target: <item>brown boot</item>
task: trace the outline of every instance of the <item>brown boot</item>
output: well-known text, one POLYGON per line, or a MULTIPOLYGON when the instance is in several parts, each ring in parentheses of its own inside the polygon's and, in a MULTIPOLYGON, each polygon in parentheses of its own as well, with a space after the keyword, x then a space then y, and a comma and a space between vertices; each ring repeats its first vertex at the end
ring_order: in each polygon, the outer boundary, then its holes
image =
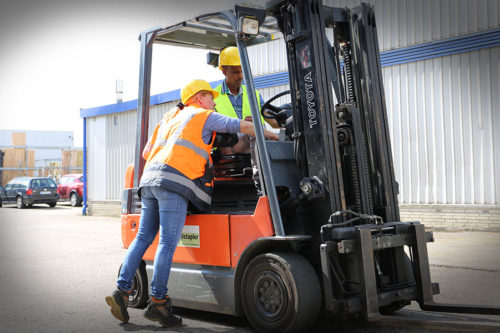
POLYGON ((108 305, 111 306, 111 312, 114 317, 125 323, 129 322, 129 315, 127 309, 129 301, 129 293, 117 289, 112 292, 111 296, 106 296, 105 299, 108 305))
POLYGON ((181 317, 174 314, 170 299, 168 296, 162 300, 157 300, 154 296, 150 299, 146 308, 143 314, 145 318, 150 320, 159 322, 162 326, 169 327, 181 325, 182 321, 181 317))

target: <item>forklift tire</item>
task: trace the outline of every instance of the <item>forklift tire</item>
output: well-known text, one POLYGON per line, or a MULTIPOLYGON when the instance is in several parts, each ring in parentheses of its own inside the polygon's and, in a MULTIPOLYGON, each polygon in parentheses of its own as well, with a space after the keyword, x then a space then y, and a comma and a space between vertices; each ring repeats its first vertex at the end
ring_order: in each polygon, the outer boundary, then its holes
POLYGON ((295 253, 278 252, 262 254, 251 260, 244 272, 241 285, 241 294, 242 306, 247 319, 258 332, 303 332, 313 325, 320 311, 321 303, 321 291, 318 278, 310 263, 302 256, 295 253))
MULTIPOLYGON (((143 308, 146 306, 149 299, 148 281, 146 269, 144 261, 142 261, 137 270, 132 281, 132 292, 129 297, 129 302, 128 306, 134 308, 143 308)), ((118 277, 121 270, 122 265, 121 264, 118 273, 118 277)))

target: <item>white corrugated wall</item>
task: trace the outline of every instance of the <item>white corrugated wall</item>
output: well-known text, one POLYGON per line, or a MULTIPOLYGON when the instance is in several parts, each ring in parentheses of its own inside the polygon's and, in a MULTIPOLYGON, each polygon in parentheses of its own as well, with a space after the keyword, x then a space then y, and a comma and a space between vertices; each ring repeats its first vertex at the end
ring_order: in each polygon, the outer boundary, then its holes
POLYGON ((487 49, 387 67, 383 71, 396 177, 400 185, 400 203, 498 204, 500 192, 500 167, 499 152, 500 134, 498 130, 500 122, 499 110, 500 100, 500 47, 487 49))
POLYGON ((125 112, 112 114, 105 116, 107 119, 107 142, 106 171, 107 175, 106 182, 106 200, 116 200, 121 199, 121 194, 124 184, 124 177, 127 165, 134 163, 134 156, 136 137, 137 112, 135 110, 125 112))
POLYGON ((88 198, 91 200, 105 200, 107 197, 106 188, 105 184, 110 180, 107 176, 106 160, 109 149, 106 139, 106 116, 87 118, 87 166, 88 170, 87 187, 88 198))

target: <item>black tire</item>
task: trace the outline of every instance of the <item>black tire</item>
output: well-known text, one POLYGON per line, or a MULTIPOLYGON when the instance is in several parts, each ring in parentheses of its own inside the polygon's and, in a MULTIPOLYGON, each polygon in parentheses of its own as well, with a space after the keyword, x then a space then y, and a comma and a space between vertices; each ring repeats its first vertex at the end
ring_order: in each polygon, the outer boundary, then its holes
POLYGON ((54 208, 57 204, 57 202, 55 202, 47 204, 52 208, 54 208))
POLYGON ((76 207, 81 205, 82 201, 83 200, 80 200, 77 194, 73 192, 70 196, 70 202, 72 207, 76 207))
POLYGON ((0 199, 0 208, 2 208, 2 201, 0 199))
MULTIPOLYGON (((149 299, 148 281, 146 269, 144 261, 142 261, 135 273, 132 283, 132 292, 129 298, 129 302, 128 306, 134 308, 143 308, 146 306, 149 299)), ((119 276, 121 269, 121 265, 118 274, 119 276)))
POLYGON ((18 209, 22 209, 25 208, 24 200, 23 200, 22 196, 18 195, 20 196, 17 196, 16 201, 16 205, 18 209))
POLYGON ((242 278, 241 291, 242 306, 247 319, 258 332, 305 332, 315 321, 320 311, 322 295, 318 278, 310 263, 302 256, 297 254, 280 252, 262 254, 252 259, 246 268, 242 278))

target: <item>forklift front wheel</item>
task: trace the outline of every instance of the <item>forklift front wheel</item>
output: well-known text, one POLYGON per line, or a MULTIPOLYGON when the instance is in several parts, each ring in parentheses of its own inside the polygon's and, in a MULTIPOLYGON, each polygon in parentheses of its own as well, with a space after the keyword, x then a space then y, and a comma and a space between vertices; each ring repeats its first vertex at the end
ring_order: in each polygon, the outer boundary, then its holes
POLYGON ((243 309, 248 320, 257 331, 266 332, 299 332, 306 331, 315 321, 320 310, 321 302, 321 292, 318 277, 310 264, 303 256, 293 253, 279 252, 262 254, 254 258, 246 268, 242 279, 241 296, 243 309))
MULTIPOLYGON (((134 308, 144 308, 146 305, 149 298, 148 289, 148 282, 145 264, 144 262, 141 262, 134 276, 132 283, 132 292, 129 298, 129 302, 128 306, 134 308)), ((121 264, 118 273, 118 277, 122 267, 121 264)))

